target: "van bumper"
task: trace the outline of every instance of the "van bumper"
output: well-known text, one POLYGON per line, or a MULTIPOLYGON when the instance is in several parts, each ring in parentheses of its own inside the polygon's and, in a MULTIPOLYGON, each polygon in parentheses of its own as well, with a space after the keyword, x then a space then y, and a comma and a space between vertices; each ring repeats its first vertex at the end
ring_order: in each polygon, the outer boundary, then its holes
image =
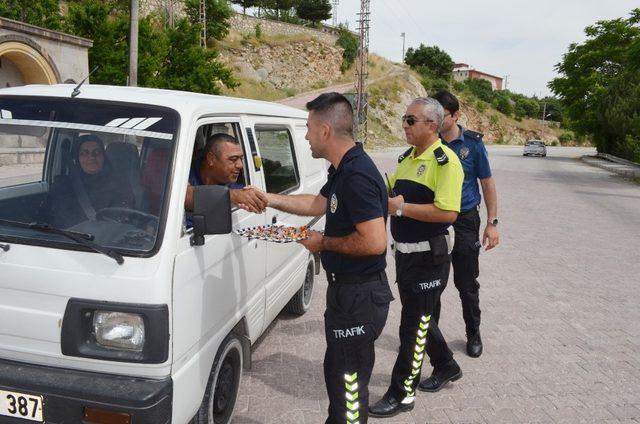
MULTIPOLYGON (((34 395, 43 396, 43 419, 47 424, 82 423, 85 407, 90 406, 118 412, 125 412, 131 414, 133 424, 167 424, 171 422, 172 404, 172 381, 170 377, 160 380, 121 376, 26 364, 0 359, 0 389, 34 395)), ((1 416, 1 422, 9 424, 23 424, 28 421, 1 416)))

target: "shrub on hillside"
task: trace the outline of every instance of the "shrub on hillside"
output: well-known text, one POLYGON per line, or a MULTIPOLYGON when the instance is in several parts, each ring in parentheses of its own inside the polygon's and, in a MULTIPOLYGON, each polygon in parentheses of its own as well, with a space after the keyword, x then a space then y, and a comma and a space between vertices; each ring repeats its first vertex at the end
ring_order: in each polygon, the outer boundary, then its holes
POLYGON ((508 93, 504 93, 500 91, 496 91, 493 96, 493 100, 491 103, 497 110, 503 113, 508 116, 511 116, 513 113, 513 106, 514 102, 510 98, 508 93))
POLYGON ((572 133, 568 132, 563 132, 558 138, 560 145, 566 145, 574 139, 574 137, 572 133))
POLYGON ((422 78, 421 83, 429 95, 441 90, 449 90, 449 81, 441 78, 435 78, 426 76, 422 78))
POLYGON ((465 88, 465 86, 463 82, 454 80, 451 85, 453 90, 457 91, 459 92, 464 90, 465 88))
POLYGON ((488 103, 491 103, 493 99, 493 90, 490 82, 485 80, 479 79, 468 79, 464 81, 464 83, 471 93, 481 100, 482 100, 488 103))
MULTIPOLYGON (((357 36, 350 32, 346 26, 340 25, 338 28, 338 37, 336 44, 344 49, 342 57, 343 59, 341 66, 341 71, 344 73, 354 62, 357 56, 358 51, 358 47, 359 41, 357 36)), ((372 67, 374 66, 372 62, 372 67)))

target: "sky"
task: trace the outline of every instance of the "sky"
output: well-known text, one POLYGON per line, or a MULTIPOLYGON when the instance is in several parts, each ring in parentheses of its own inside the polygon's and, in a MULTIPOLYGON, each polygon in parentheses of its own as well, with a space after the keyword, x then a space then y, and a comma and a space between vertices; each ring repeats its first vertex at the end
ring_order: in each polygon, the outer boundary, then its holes
MULTIPOLYGON (((402 31, 406 34, 405 48, 417 47, 422 43, 428 46, 437 46, 446 51, 454 61, 468 64, 480 71, 503 77, 508 75, 508 89, 521 94, 543 96, 551 94, 546 83, 557 76, 554 67, 560 61, 571 43, 579 43, 585 41, 584 28, 600 20, 607 20, 621 17, 628 18, 633 7, 640 7, 639 0, 537 0, 533 1, 517 0, 506 1, 492 0, 425 1, 413 0, 370 0, 371 21, 369 51, 400 63, 402 56, 402 31)), ((338 22, 347 23, 351 30, 357 30, 360 0, 338 0, 338 22)))

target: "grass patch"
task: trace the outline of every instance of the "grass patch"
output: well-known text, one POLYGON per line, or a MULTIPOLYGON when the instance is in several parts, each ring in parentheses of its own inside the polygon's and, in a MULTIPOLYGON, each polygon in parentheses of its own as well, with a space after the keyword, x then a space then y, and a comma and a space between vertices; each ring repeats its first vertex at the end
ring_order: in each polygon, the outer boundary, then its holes
POLYGON ((228 35, 222 40, 215 41, 212 47, 227 49, 239 49, 245 46, 251 45, 255 47, 259 47, 262 45, 267 45, 271 47, 281 46, 293 43, 302 42, 309 42, 316 39, 310 34, 303 34, 286 35, 282 34, 274 35, 269 35, 265 34, 261 31, 256 31, 259 36, 255 34, 245 34, 235 31, 230 31, 228 35))
POLYGON ((225 87, 222 88, 222 94, 227 96, 268 101, 273 101, 283 99, 297 94, 296 90, 289 88, 278 89, 268 83, 251 80, 239 75, 235 77, 240 81, 240 86, 232 89, 225 87))

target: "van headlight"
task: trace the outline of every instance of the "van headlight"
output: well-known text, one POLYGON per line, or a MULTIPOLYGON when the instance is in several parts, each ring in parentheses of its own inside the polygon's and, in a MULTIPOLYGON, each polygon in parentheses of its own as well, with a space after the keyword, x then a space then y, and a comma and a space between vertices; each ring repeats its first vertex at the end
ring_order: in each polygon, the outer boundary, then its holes
POLYGON ((94 313, 93 326, 97 343, 102 346, 109 348, 142 352, 145 340, 145 327, 143 317, 138 314, 104 311, 97 311, 94 313))
POLYGON ((166 304, 153 305, 110 302, 73 298, 68 301, 61 328, 61 349, 62 355, 98 359, 110 361, 158 364, 166 362, 169 354, 169 310, 166 304))

